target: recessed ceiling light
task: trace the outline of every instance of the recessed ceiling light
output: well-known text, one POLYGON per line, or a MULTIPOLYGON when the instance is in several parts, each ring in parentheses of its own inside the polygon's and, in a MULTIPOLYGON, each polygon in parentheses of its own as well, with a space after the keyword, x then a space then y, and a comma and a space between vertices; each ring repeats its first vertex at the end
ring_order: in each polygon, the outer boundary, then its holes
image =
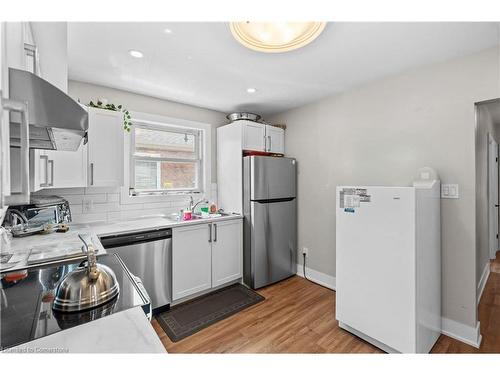
POLYGON ((257 91, 256 88, 247 88, 247 93, 251 93, 251 94, 256 92, 257 91))
POLYGON ((143 57, 143 53, 139 51, 135 50, 129 50, 129 53, 132 57, 137 58, 141 58, 143 57))
POLYGON ((168 34, 172 34, 173 32, 171 29, 167 28, 165 28, 164 31, 164 33, 168 34))
POLYGON ((326 22, 231 22, 230 27, 231 31, 236 40, 246 47, 257 51, 270 53, 287 52, 307 45, 319 36, 325 27, 326 22))

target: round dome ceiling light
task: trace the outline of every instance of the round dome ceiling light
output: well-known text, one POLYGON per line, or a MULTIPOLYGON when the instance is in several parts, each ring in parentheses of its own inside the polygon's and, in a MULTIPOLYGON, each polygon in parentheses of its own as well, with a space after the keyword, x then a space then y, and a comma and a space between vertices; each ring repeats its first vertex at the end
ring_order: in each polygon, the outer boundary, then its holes
POLYGON ((310 43, 319 36, 326 26, 326 22, 250 22, 234 22, 230 23, 230 28, 232 33, 236 40, 246 47, 260 52, 275 53, 286 52, 300 48, 310 43))
POLYGON ((129 50, 129 53, 132 57, 137 58, 141 58, 143 57, 143 53, 137 50, 129 50))

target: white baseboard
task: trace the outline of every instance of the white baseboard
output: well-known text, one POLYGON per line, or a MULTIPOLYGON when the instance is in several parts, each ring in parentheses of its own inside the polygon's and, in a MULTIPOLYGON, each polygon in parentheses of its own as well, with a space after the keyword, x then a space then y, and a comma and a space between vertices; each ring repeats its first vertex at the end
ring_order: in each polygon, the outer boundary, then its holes
POLYGON ((442 318, 442 334, 463 342, 476 348, 479 348, 481 341, 482 337, 480 333, 480 322, 478 321, 475 327, 471 327, 462 323, 446 318, 442 318))
MULTIPOLYGON (((306 265, 306 274, 307 278, 316 283, 332 290, 336 290, 336 282, 335 277, 329 275, 309 268, 306 265)), ((303 267, 301 264, 297 264, 297 276, 304 277, 303 271, 303 267)))
POLYGON ((480 300, 484 291, 485 287, 486 284, 490 274, 490 262, 488 261, 485 265, 478 285, 477 288, 477 305, 479 305, 480 300))
MULTIPOLYGON (((471 327, 462 323, 442 317, 442 334, 463 342, 476 348, 479 348, 482 338, 480 334, 480 322, 477 322, 476 327, 471 327)), ((336 281, 335 277, 329 275, 306 267, 306 272, 307 278, 316 283, 332 290, 336 290, 336 281)), ((301 264, 297 264, 297 275, 304 278, 303 267, 301 264)), ((484 271, 481 280, 484 278, 484 283, 485 285, 489 274, 489 266, 488 269, 484 271)), ((484 289, 484 284, 481 288, 481 294, 484 289)))

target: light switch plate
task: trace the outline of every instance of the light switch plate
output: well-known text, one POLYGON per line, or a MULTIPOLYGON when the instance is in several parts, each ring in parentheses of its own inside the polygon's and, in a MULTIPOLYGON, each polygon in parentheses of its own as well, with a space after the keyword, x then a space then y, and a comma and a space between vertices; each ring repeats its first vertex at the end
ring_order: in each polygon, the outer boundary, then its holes
POLYGON ((452 199, 458 199, 459 197, 459 188, 458 184, 442 184, 441 187, 441 198, 452 199))

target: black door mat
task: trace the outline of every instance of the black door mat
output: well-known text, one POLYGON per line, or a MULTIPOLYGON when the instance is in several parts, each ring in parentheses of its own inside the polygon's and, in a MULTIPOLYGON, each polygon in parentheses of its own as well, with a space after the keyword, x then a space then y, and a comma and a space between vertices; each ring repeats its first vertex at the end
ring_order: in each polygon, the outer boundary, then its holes
POLYGON ((172 341, 176 342, 197 332, 244 309, 264 300, 265 298, 259 294, 249 289, 241 284, 235 284, 173 307, 169 310, 161 313, 156 316, 157 321, 172 341))

